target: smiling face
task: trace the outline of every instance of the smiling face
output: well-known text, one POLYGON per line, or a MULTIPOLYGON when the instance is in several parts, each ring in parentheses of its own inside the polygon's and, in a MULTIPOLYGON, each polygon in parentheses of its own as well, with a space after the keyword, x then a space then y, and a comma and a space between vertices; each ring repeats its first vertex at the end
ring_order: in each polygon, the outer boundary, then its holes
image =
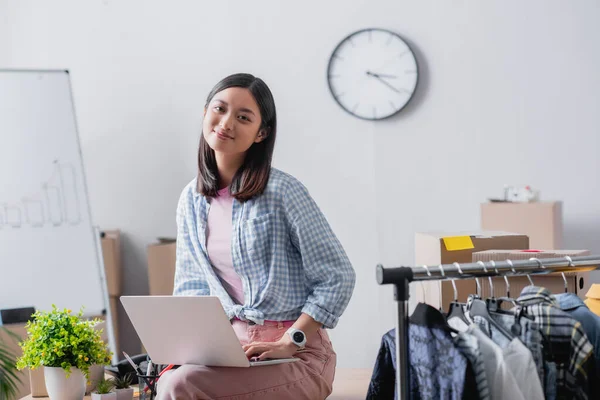
POLYGON ((205 110, 203 126, 204 139, 214 151, 229 155, 238 155, 247 151, 254 143, 258 143, 265 139, 265 131, 260 129, 262 121, 259 108, 252 94, 248 89, 237 87, 230 87, 215 94, 205 110))

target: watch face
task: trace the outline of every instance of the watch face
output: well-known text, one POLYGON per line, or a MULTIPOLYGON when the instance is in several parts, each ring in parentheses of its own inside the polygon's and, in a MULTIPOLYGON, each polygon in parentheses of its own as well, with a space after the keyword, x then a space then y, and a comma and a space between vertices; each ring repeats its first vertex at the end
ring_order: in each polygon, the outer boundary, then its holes
POLYGON ((373 28, 355 32, 344 39, 335 49, 330 59, 327 74, 329 88, 336 102, 346 111, 359 118, 369 120, 377 120, 387 118, 397 113, 408 104, 414 93, 418 80, 418 68, 415 56, 410 48, 402 38, 393 32, 381 29, 373 28))
POLYGON ((294 341, 294 342, 298 343, 302 343, 304 339, 304 334, 301 332, 295 331, 292 336, 294 341))

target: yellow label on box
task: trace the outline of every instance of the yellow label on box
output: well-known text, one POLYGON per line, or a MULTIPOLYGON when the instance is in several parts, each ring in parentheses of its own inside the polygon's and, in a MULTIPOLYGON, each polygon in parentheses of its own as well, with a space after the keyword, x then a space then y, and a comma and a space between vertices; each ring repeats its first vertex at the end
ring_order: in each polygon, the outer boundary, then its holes
POLYGON ((448 251, 455 251, 460 250, 473 249, 474 247, 472 240, 470 236, 456 236, 452 237, 445 237, 441 239, 444 241, 445 246, 448 251))

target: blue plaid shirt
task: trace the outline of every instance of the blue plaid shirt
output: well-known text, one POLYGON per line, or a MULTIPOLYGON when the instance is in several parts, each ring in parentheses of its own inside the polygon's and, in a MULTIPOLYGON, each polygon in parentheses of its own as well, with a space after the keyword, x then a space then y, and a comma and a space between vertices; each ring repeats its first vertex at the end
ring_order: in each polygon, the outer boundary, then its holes
POLYGON ((242 203, 234 199, 232 214, 233 227, 231 248, 234 268, 242 281, 244 294, 244 304, 236 304, 225 290, 210 263, 206 247, 206 231, 210 199, 196 192, 197 178, 189 183, 182 192, 177 211, 178 235, 174 295, 213 295, 218 296, 229 319, 235 317, 261 324, 266 320, 295 320, 304 312, 328 328, 334 328, 352 296, 355 280, 355 272, 346 254, 324 216, 304 186, 295 178, 272 167, 267 187, 261 195, 242 203))

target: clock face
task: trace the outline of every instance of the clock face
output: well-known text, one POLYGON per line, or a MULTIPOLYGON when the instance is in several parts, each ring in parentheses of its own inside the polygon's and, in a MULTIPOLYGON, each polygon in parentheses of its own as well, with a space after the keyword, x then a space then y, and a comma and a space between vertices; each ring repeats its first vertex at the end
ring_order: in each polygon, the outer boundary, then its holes
POLYGON ((327 76, 329 88, 336 102, 346 111, 359 118, 369 120, 378 120, 390 117, 400 111, 409 101, 412 97, 416 88, 418 79, 418 69, 416 60, 412 51, 400 36, 390 31, 375 28, 358 31, 345 38, 335 49, 329 61, 327 76))

